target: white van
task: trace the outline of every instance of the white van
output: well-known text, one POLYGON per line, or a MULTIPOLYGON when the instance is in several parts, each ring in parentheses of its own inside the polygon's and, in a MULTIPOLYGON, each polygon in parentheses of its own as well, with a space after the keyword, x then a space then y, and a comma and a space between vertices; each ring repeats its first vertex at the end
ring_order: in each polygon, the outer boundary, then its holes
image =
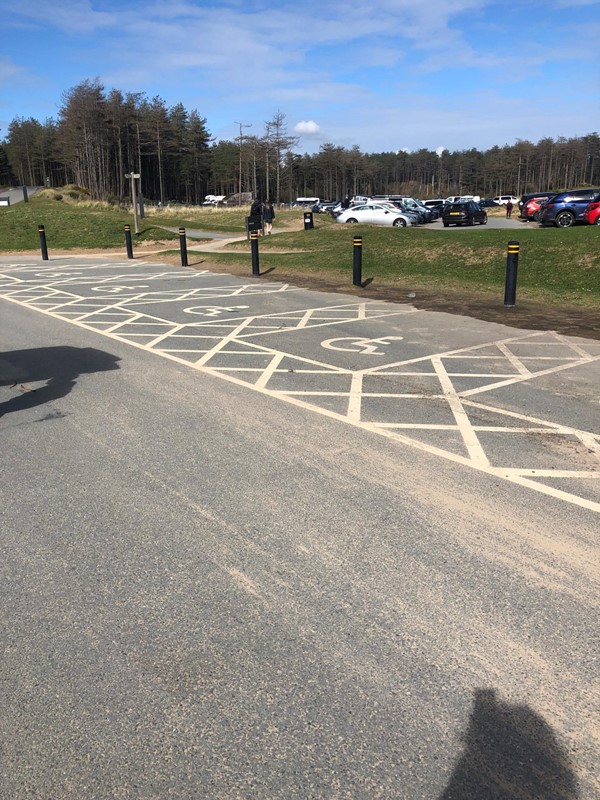
POLYGON ((518 202, 518 198, 514 196, 510 195, 503 195, 492 198, 494 202, 501 206, 507 205, 509 201, 515 206, 518 202))

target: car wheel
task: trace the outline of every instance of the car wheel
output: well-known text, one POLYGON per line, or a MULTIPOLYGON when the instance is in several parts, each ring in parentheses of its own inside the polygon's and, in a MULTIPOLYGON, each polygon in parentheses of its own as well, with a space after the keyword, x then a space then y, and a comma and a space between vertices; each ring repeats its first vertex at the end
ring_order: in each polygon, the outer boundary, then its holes
POLYGON ((467 219, 467 224, 468 226, 472 226, 476 223, 475 222, 474 216, 472 216, 467 219))
POLYGON ((542 213, 542 212, 540 209, 533 214, 533 221, 534 221, 538 223, 541 221, 542 213))
POLYGON ((488 221, 488 217, 487 214, 484 214, 481 223, 482 225, 486 225, 488 221))
POLYGON ((407 223, 406 222, 403 218, 396 218, 393 222, 393 226, 396 227, 406 227, 407 223))
POLYGON ((357 224, 358 221, 354 218, 350 218, 346 220, 347 225, 348 224, 357 224))
POLYGON ((600 216, 598 216, 595 221, 594 224, 600 226, 600 216))
POLYGON ((562 211, 557 214, 555 218, 555 225, 558 227, 570 227, 574 225, 575 221, 575 217, 571 212, 567 211, 562 211))

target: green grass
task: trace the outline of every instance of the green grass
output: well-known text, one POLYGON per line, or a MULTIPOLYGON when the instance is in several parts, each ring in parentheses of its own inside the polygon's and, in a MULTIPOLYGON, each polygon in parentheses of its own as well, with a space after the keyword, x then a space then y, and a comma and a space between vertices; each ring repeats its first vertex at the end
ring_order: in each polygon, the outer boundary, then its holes
MULTIPOLYGON (((518 277, 519 294, 533 299, 591 306, 600 304, 600 226, 580 226, 570 229, 541 228, 517 230, 481 229, 453 231, 419 229, 392 229, 383 227, 321 223, 320 217, 314 230, 286 233, 260 240, 261 270, 274 266, 277 272, 294 273, 316 272, 352 278, 353 236, 363 236, 363 279, 371 278, 380 285, 408 285, 433 288, 445 287, 459 289, 466 286, 481 292, 497 291, 505 282, 507 242, 514 239, 520 242, 518 277), (270 253, 274 249, 288 252, 270 253)), ((240 256, 229 253, 215 256, 222 263, 241 261, 240 256)))
MULTIPOLYGON (((45 227, 48 249, 51 254, 52 249, 85 249, 124 246, 124 225, 129 224, 134 232, 133 216, 117 208, 98 204, 76 204, 33 198, 27 204, 22 203, 0 208, 0 252, 14 250, 39 250, 39 240, 38 225, 42 223, 45 227)), ((133 243, 177 239, 177 235, 158 228, 154 220, 146 218, 140 221, 140 236, 132 235, 133 243)))
MULTIPOLYGON (((530 228, 512 231, 483 228, 455 231, 432 230, 427 227, 408 229, 339 225, 326 215, 315 215, 315 230, 290 230, 302 227, 302 210, 278 210, 275 228, 289 231, 260 240, 261 272, 273 267, 273 276, 312 273, 339 278, 351 285, 353 246, 354 235, 363 236, 363 279, 373 279, 374 285, 456 290, 469 286, 470 292, 496 292, 504 286, 507 242, 515 238, 521 245, 518 281, 519 296, 541 301, 596 307, 600 304, 600 226, 579 226, 567 230, 530 228)), ((117 208, 91 204, 74 204, 32 197, 30 203, 0 208, 0 252, 11 250, 39 250, 38 224, 45 224, 49 253, 54 249, 86 249, 124 246, 123 225, 133 223, 132 216, 117 208)), ((195 228, 218 231, 244 232, 247 209, 181 209, 151 215, 140 221, 141 233, 133 242, 178 240, 177 234, 167 232, 161 226, 195 228)), ((203 257, 208 264, 250 266, 250 248, 246 243, 203 257)))

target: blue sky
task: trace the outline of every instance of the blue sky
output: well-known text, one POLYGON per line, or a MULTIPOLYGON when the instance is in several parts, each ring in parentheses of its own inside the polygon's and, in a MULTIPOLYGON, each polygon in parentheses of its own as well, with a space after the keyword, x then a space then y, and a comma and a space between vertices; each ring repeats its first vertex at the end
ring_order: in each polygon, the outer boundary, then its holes
POLYGON ((188 110, 197 109, 216 139, 236 137, 240 122, 252 125, 244 133, 263 135, 265 122, 279 110, 287 115, 288 131, 301 136, 297 151, 314 153, 324 141, 347 147, 358 145, 363 152, 448 148, 486 148, 529 138, 581 136, 600 129, 600 0, 378 0, 377 4, 358 0, 213 0, 123 0, 0 0, 0 138, 14 116, 44 118, 57 116, 62 93, 86 78, 98 78, 106 87, 161 96, 169 106, 181 101, 188 110))

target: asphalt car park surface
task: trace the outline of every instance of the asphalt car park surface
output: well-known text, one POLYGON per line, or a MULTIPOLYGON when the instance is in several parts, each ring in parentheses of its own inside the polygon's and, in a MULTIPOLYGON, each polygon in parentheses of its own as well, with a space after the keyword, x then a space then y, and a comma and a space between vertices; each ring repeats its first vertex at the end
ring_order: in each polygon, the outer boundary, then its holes
POLYGON ((593 650, 598 606, 597 534, 600 509, 598 403, 600 342, 543 331, 524 330, 352 295, 325 294, 269 281, 149 263, 75 257, 42 260, 21 256, 1 259, 0 423, 4 447, 0 511, 3 664, 0 668, 0 795, 12 798, 279 798, 487 798, 542 797, 546 800, 590 800, 598 796, 597 673, 593 650))
POLYGON ((399 305, 340 295, 321 295, 286 284, 148 264, 55 258, 49 266, 29 256, 16 260, 3 258, 0 297, 86 328, 257 390, 398 440, 553 495, 599 510, 596 394, 600 363, 600 341, 572 340, 551 331, 520 331, 493 324, 415 309, 411 304, 399 305), (560 403, 552 402, 547 419, 538 404, 538 384, 544 384, 543 396, 555 386, 561 395, 570 382, 577 385, 577 402, 559 411, 560 403), (476 436, 472 417, 485 417, 484 432, 476 436), (561 447, 548 450, 547 441, 561 442, 561 447))

